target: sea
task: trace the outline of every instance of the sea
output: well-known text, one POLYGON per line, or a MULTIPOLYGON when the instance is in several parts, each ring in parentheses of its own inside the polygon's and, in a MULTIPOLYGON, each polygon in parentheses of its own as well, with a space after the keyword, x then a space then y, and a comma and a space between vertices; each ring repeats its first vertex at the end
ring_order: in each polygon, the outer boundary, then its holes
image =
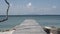
MULTIPOLYGON (((33 19, 37 21, 37 24, 38 22, 40 26, 53 26, 59 28, 60 28, 60 15, 9 15, 8 18, 9 19, 3 22, 0 22, 0 30, 7 30, 12 28, 16 26, 17 25, 21 24, 24 20, 33 19)), ((0 20, 4 19, 5 17, 6 19, 5 15, 0 15, 0 20)))

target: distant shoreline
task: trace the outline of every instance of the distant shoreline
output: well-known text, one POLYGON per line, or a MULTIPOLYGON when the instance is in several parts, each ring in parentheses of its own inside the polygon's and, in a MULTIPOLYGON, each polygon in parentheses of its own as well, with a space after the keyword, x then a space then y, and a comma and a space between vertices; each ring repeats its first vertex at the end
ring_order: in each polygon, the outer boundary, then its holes
MULTIPOLYGON (((22 16, 60 16, 60 15, 8 15, 10 18, 11 16, 13 17, 17 16, 15 17, 22 16)), ((2 17, 7 16, 5 15, 0 15, 2 17)))

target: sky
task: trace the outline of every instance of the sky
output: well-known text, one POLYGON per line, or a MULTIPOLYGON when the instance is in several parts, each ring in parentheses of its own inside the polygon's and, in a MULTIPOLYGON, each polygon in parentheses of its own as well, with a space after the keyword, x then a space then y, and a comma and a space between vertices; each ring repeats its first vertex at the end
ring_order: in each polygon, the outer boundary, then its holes
MULTIPOLYGON (((7 0, 10 4, 9 15, 60 15, 60 0, 7 0)), ((6 15, 6 10, 8 5, 6 4, 4 0, 0 0, 0 15, 6 15)))

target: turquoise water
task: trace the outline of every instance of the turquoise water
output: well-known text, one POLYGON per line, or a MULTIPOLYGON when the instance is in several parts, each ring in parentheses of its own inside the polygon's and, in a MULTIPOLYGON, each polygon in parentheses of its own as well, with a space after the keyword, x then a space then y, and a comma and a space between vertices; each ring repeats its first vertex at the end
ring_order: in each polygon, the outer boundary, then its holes
MULTIPOLYGON (((8 29, 9 29, 17 25, 22 23, 25 19, 33 19, 37 21, 41 26, 54 26, 60 28, 60 15, 44 15, 46 16, 42 15, 24 15, 26 16, 22 15, 20 16, 9 16, 9 19, 6 21, 0 23, 0 28, 1 30, 8 29)), ((0 16, 0 21, 3 17, 4 18, 6 17, 0 16)))

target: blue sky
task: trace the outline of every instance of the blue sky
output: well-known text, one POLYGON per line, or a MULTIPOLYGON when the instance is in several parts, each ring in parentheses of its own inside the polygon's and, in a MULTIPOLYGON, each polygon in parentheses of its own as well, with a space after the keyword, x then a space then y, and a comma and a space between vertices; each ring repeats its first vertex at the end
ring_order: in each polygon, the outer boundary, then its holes
MULTIPOLYGON (((60 0, 8 0, 8 1, 10 4, 9 15, 60 15, 60 0)), ((6 13, 7 5, 4 0, 0 0, 0 15, 5 15, 6 13)))

